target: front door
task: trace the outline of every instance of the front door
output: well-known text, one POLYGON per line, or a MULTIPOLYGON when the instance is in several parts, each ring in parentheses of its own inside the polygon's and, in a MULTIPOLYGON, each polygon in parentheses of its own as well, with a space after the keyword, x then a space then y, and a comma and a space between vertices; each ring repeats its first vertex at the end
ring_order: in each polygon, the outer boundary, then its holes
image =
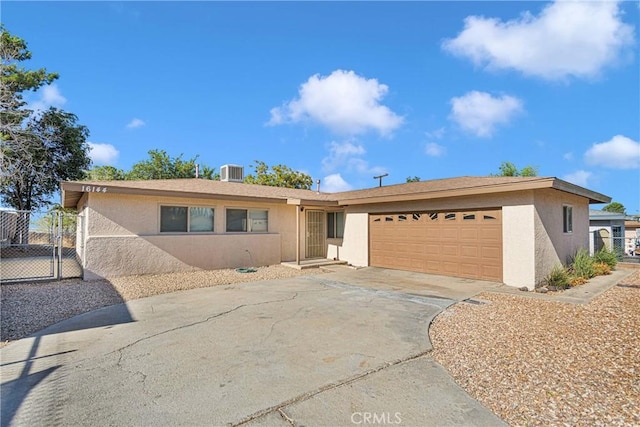
POLYGON ((311 210, 307 210, 306 221, 306 258, 325 258, 325 230, 324 226, 325 222, 325 215, 324 211, 311 210))

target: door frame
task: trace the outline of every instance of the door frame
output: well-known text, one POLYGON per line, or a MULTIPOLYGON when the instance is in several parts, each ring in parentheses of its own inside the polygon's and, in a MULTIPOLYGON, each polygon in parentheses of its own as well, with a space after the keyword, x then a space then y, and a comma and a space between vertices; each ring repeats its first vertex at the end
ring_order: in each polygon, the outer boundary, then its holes
POLYGON ((306 210, 305 225, 305 259, 320 258, 326 258, 326 230, 325 232, 326 222, 325 211, 321 210, 306 210))

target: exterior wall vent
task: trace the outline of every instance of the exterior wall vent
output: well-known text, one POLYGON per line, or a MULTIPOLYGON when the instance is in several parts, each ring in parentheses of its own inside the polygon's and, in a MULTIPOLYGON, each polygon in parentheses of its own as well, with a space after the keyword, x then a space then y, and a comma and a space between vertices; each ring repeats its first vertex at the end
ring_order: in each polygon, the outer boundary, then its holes
POLYGON ((244 178, 243 173, 243 167, 238 165, 223 165, 220 170, 220 177, 221 181, 230 182, 243 182, 244 178))

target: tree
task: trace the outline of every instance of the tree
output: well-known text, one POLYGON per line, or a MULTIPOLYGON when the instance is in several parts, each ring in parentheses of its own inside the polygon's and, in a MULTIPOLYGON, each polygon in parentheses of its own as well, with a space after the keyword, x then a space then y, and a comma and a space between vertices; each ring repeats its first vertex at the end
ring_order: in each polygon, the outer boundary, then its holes
POLYGON ((0 194, 3 203, 16 209, 28 211, 51 204, 50 198, 58 189, 59 181, 81 179, 90 162, 86 140, 89 130, 84 126, 78 125, 76 115, 54 108, 35 112, 26 108, 26 104, 23 99, 23 91, 34 91, 58 78, 57 74, 48 72, 44 69, 32 71, 19 67, 18 63, 30 59, 31 55, 24 40, 12 35, 2 26, 0 38, 1 43, 0 98, 0 194))
MULTIPOLYGON (((196 174, 196 163, 198 156, 192 158, 187 160, 182 160, 182 154, 174 158, 170 157, 164 150, 149 150, 149 159, 141 161, 133 165, 132 169, 124 175, 126 180, 143 180, 164 179, 187 178, 195 178, 196 174)), ((214 174, 214 169, 202 164, 200 168, 200 177, 206 179, 218 179, 217 174, 214 174)))
POLYGON ((511 162, 502 162, 499 168, 500 173, 496 174, 490 174, 490 176, 496 176, 515 177, 519 176, 526 177, 534 177, 538 175, 537 167, 531 166, 526 166, 520 170, 511 162))
POLYGON ((410 177, 410 176, 406 178, 406 182, 408 183, 415 182, 420 182, 421 180, 421 178, 417 176, 410 177))
POLYGON ((126 176, 125 172, 121 169, 116 168, 112 166, 96 166, 85 172, 85 179, 91 181, 123 180, 125 180, 126 176))
POLYGON ((281 164, 270 167, 264 162, 255 160, 255 165, 251 166, 255 169, 255 175, 247 175, 244 180, 245 183, 281 187, 300 189, 311 189, 314 180, 309 175, 302 172, 296 171, 286 166, 281 164))
POLYGON ((626 210, 623 204, 614 201, 606 205, 602 208, 603 211, 615 213, 626 214, 626 210))

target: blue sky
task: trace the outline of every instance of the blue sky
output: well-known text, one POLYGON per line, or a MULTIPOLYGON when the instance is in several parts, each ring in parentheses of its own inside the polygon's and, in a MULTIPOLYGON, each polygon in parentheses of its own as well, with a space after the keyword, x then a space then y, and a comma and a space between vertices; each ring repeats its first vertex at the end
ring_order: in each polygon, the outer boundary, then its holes
POLYGON ((28 68, 44 67, 61 74, 58 82, 28 97, 32 107, 57 106, 74 113, 89 128, 93 163, 128 169, 154 148, 187 158, 199 155, 200 162, 219 169, 222 164, 242 164, 248 174, 255 159, 271 165, 284 164, 321 180, 323 192, 377 186, 373 176, 388 173, 383 184, 402 183, 411 175, 425 180, 465 175, 483 176, 496 171, 503 161, 536 166, 541 176, 556 176, 610 196, 625 205, 629 214, 640 213, 640 70, 638 54, 639 11, 638 2, 433 2, 2 2, 2 21, 8 30, 26 40, 33 55, 28 68))

